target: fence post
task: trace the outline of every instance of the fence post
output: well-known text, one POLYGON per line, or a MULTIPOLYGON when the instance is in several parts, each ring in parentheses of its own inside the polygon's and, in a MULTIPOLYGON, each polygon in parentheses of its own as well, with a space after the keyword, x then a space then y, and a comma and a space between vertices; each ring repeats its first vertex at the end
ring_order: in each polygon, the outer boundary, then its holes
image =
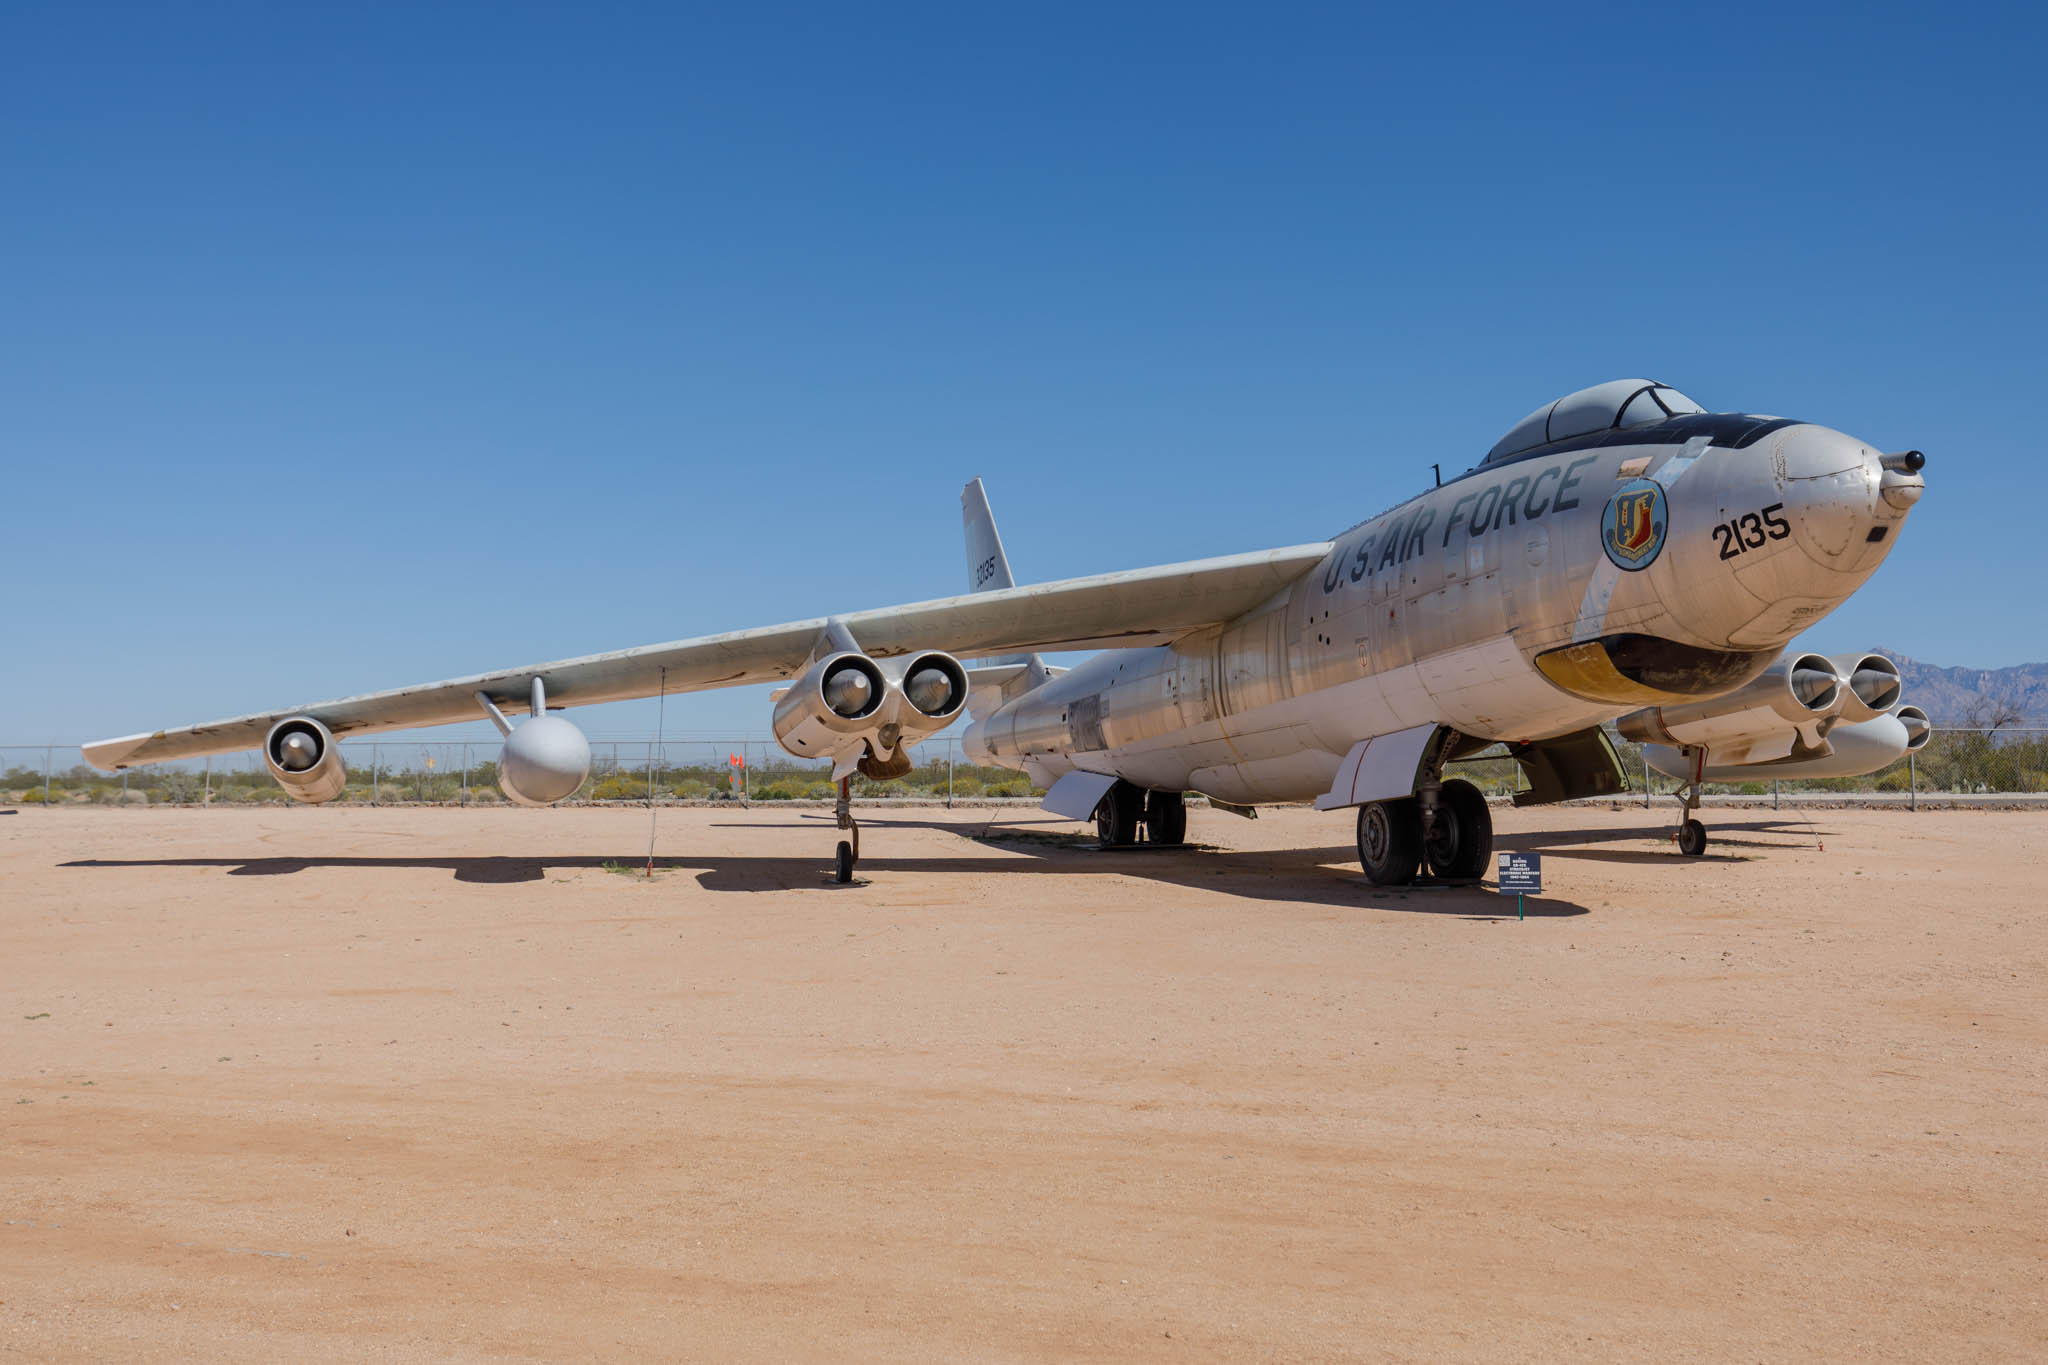
POLYGON ((460 761, 462 770, 461 771, 459 805, 466 809, 467 799, 467 773, 469 750, 469 745, 465 742, 461 747, 460 761))
POLYGON ((1908 750, 1909 768, 1909 811, 1917 812, 1917 776, 1914 751, 1908 750))
POLYGON ((46 747, 44 802, 44 809, 48 810, 51 800, 51 779, 53 746, 46 747))
POLYGON ((379 788, 378 784, 379 776, 379 767, 381 756, 381 745, 373 743, 372 790, 370 801, 371 806, 377 805, 379 788))
POLYGON ((948 809, 954 808, 954 767, 955 741, 949 738, 948 743, 947 775, 948 779, 946 804, 948 809))
POLYGON ((122 773, 122 808, 126 810, 127 806, 126 797, 128 793, 128 772, 124 769, 122 773))
POLYGON ((1773 805, 1773 810, 1781 809, 1780 792, 1780 785, 1779 780, 1773 779, 1772 785, 1773 805))
POLYGON ((202 808, 210 806, 210 792, 211 756, 207 756, 204 773, 204 787, 202 801, 202 808))
POLYGON ((1651 771, 1647 756, 1647 748, 1645 748, 1642 755, 1643 767, 1643 775, 1645 798, 1645 810, 1651 809, 1651 771))

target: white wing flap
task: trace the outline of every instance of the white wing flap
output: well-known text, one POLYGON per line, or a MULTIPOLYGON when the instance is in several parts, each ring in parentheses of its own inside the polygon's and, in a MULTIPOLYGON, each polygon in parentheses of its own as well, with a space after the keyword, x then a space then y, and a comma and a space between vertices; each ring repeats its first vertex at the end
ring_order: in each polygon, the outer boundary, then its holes
MULTIPOLYGON (((880 658, 926 649, 976 657, 1045 649, 1129 647, 1162 643, 1247 612, 1322 561, 1332 546, 1322 543, 959 596, 838 616, 866 652, 880 658)), ((339 736, 456 723, 479 718, 474 694, 481 690, 508 710, 525 708, 531 678, 542 678, 550 703, 571 706, 788 679, 802 667, 829 618, 815 619, 516 668, 97 742, 83 747, 86 761, 107 770, 258 747, 269 728, 285 716, 311 715, 339 736)))

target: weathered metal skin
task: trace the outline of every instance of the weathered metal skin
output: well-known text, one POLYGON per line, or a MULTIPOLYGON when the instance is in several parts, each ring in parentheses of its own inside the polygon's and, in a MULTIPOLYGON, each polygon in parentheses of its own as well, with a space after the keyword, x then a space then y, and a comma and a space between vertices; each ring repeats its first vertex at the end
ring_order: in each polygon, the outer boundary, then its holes
POLYGON ((1321 566, 1238 620, 1158 648, 1107 652, 976 722, 964 738, 969 754, 1052 780, 1075 768, 1119 775, 1148 788, 1200 791, 1232 803, 1306 799, 1326 790, 1345 752, 1360 739, 1433 722, 1482 738, 1525 742, 1567 734, 1639 707, 1729 692, 1764 670, 1787 641, 1845 600, 1884 561, 1917 494, 1918 468, 1904 473, 1868 444, 1816 425, 1726 414, 1681 417, 1645 431, 1602 432, 1482 466, 1343 533, 1321 566))

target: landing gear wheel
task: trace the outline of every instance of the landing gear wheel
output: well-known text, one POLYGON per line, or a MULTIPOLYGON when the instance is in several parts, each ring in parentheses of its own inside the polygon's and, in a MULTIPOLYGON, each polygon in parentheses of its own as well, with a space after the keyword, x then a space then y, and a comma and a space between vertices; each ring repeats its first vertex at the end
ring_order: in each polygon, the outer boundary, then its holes
POLYGON ((1423 852, 1432 874, 1445 880, 1476 881, 1485 875, 1491 854, 1491 814, 1483 793, 1471 783, 1458 778, 1442 782, 1436 816, 1423 840, 1423 852))
POLYGON ((1185 843, 1187 817, 1183 793, 1177 792, 1151 791, 1146 798, 1145 821, 1150 843, 1162 846, 1178 846, 1185 843))
POLYGON ((837 843, 835 863, 835 882, 843 885, 852 883, 855 858, 851 842, 843 840, 837 843))
POLYGON ((1363 870, 1367 879, 1377 886, 1397 886, 1410 884, 1416 875, 1421 858, 1421 821, 1418 803, 1412 798, 1363 804, 1359 810, 1357 844, 1363 870))
POLYGON ((1130 783, 1118 780, 1103 797, 1096 810, 1096 818, 1099 846, 1103 848, 1126 847, 1136 843, 1143 814, 1145 792, 1130 783))
POLYGON ((1698 820, 1687 818, 1679 828, 1677 841, 1680 852, 1687 856, 1698 856, 1704 853, 1708 841, 1706 829, 1698 820))

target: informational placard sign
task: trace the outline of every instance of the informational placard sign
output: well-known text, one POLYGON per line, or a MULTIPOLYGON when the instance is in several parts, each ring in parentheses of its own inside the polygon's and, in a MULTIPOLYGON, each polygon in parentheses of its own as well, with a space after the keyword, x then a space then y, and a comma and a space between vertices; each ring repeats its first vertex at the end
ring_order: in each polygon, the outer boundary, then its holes
POLYGON ((1542 892, 1541 854, 1532 852, 1503 852, 1498 855, 1498 868, 1499 888, 1502 893, 1533 894, 1542 892))
POLYGON ((1538 894, 1542 891, 1541 854, 1532 852, 1503 852, 1498 855, 1498 883, 1501 894, 1516 894, 1518 919, 1523 917, 1524 910, 1523 897, 1528 894, 1538 894))

